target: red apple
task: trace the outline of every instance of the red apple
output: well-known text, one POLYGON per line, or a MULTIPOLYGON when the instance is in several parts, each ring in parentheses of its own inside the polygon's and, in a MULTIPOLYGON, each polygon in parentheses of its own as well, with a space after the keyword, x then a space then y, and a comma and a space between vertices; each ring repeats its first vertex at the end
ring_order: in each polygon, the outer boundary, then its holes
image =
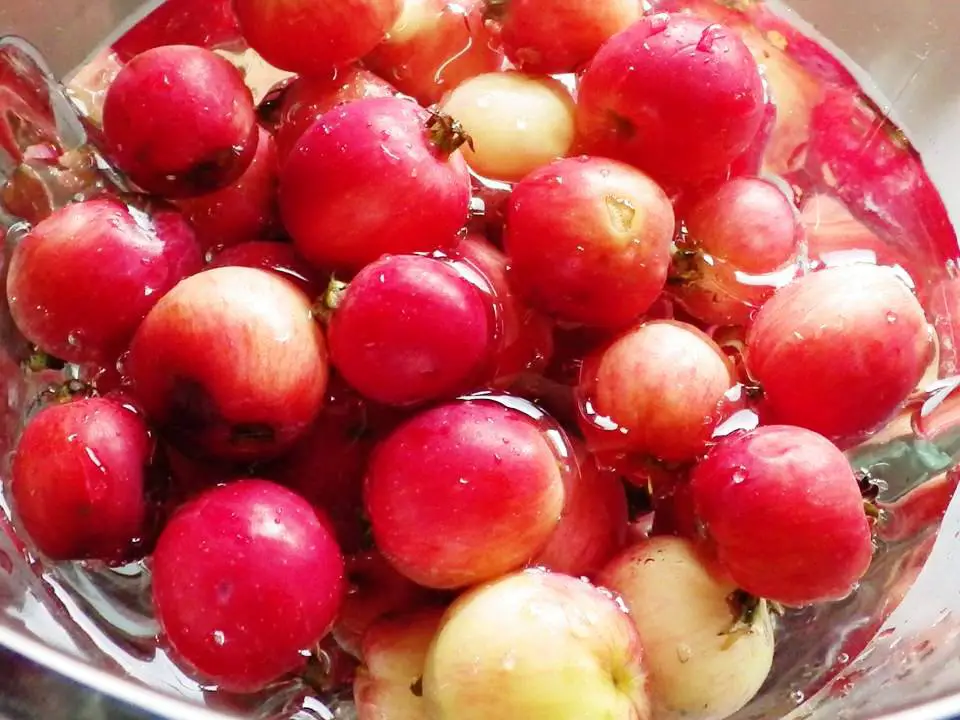
POLYGON ((340 646, 357 657, 363 657, 361 643, 368 629, 381 618, 391 615, 410 612, 424 606, 434 597, 432 593, 399 573, 375 549, 348 557, 346 562, 347 590, 333 633, 340 646))
POLYGON ((520 411, 491 400, 471 399, 441 405, 418 414, 395 430, 375 449, 366 478, 365 503, 377 547, 398 570, 423 586, 445 589, 463 587, 494 578, 528 563, 545 545, 558 523, 564 504, 564 463, 539 423, 520 411))
POLYGON ((364 58, 364 64, 394 84, 401 92, 414 97, 425 107, 438 102, 443 96, 466 80, 477 75, 498 70, 503 60, 495 39, 483 18, 485 0, 465 0, 455 3, 444 0, 404 0, 402 13, 383 42, 364 58))
POLYGON ((177 204, 194 227, 198 239, 205 250, 235 245, 242 242, 255 240, 268 233, 278 225, 276 199, 278 176, 278 164, 276 144, 269 132, 262 127, 258 127, 257 148, 249 165, 235 182, 215 192, 191 198, 182 199, 177 204))
POLYGON ((159 46, 176 44, 195 45, 211 49, 221 47, 237 47, 243 44, 238 23, 232 7, 232 0, 209 0, 198 4, 191 0, 166 0, 152 12, 135 25, 113 44, 112 48, 121 59, 125 61, 140 53, 159 46))
POLYGON ((711 338, 693 326, 675 321, 653 321, 639 326, 623 334, 602 353, 594 368, 590 362, 584 368, 580 391, 598 418, 586 421, 604 429, 604 422, 612 422, 617 429, 609 430, 596 438, 594 445, 608 444, 617 448, 646 453, 668 461, 684 461, 692 459, 705 450, 721 414, 726 394, 736 383, 732 367, 723 352, 711 338))
POLYGON ((649 14, 609 39, 591 60, 579 82, 576 118, 577 140, 582 151, 631 163, 661 182, 675 188, 695 184, 723 175, 727 167, 750 147, 766 115, 764 86, 756 61, 734 31, 722 25, 684 14, 649 14))
POLYGON ((131 344, 126 366, 133 393, 152 421, 183 450, 226 459, 249 460, 271 458, 289 447, 309 428, 321 409, 327 380, 327 358, 324 338, 312 315, 310 300, 291 284, 269 272, 252 268, 226 267, 207 270, 180 283, 157 304, 141 324, 131 344))
POLYGON ((370 97, 389 97, 396 94, 395 88, 372 72, 356 65, 350 65, 319 76, 302 76, 295 79, 285 88, 280 105, 278 126, 276 130, 277 148, 281 161, 287 157, 306 130, 320 117, 328 111, 342 104, 370 97))
POLYGON ((802 277, 778 291, 760 310, 746 337, 746 359, 750 376, 762 386, 768 411, 775 422, 801 426, 838 440, 854 440, 887 421, 919 383, 932 359, 932 333, 920 303, 898 273, 891 268, 860 264, 824 269, 802 277))
POLYGON ((547 544, 531 564, 574 576, 591 576, 624 545, 628 526, 628 511, 626 494, 618 473, 600 468, 592 456, 583 452, 579 454, 577 471, 572 474, 562 515, 547 544))
POLYGON ((717 443, 691 473, 690 489, 699 527, 699 537, 738 586, 751 594, 794 607, 847 597, 869 568, 873 555, 870 524, 864 510, 860 488, 847 457, 824 437, 803 428, 769 424, 748 432, 727 436, 717 443))
POLYGON ((335 405, 328 400, 319 418, 283 456, 263 467, 261 474, 295 491, 329 516, 334 527, 338 542, 345 552, 356 552, 368 544, 366 525, 363 516, 362 490, 364 473, 371 444, 363 435, 363 406, 335 405))

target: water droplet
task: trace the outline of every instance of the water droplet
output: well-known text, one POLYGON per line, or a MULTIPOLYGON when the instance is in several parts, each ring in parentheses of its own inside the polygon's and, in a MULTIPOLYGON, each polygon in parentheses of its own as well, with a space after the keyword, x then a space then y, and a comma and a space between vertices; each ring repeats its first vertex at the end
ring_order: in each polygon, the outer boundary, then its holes
POLYGON ((512 671, 516 666, 516 658, 512 653, 508 653, 503 659, 501 665, 502 669, 506 671, 512 671))
POLYGON ((215 644, 222 647, 225 643, 225 635, 221 630, 217 630, 213 632, 213 637, 215 644))
POLYGON ((681 663, 685 663, 689 661, 692 657, 693 653, 692 649, 689 645, 685 644, 679 644, 677 647, 677 655, 678 659, 681 663))
POLYGON ((95 452, 89 447, 84 448, 85 453, 90 460, 94 465, 101 473, 106 474, 107 471, 102 462, 95 452))
POLYGON ((74 347, 78 347, 80 344, 80 339, 77 333, 73 332, 69 332, 67 338, 68 344, 74 347))
POLYGON ((743 483, 747 478, 746 468, 742 467, 738 467, 734 472, 731 479, 734 484, 738 485, 743 483))
POLYGON ((398 161, 401 159, 399 155, 395 154, 387 145, 381 143, 380 147, 385 155, 393 160, 398 161))
POLYGON ((460 485, 464 485, 465 486, 469 484, 469 482, 466 478, 462 477, 460 477, 458 481, 460 485))
POLYGON ((896 313, 891 311, 886 314, 886 319, 889 324, 893 324, 897 322, 898 317, 896 313))
POLYGON ((805 694, 799 690, 795 690, 790 693, 790 697, 792 701, 799 705, 803 703, 805 699, 805 694))

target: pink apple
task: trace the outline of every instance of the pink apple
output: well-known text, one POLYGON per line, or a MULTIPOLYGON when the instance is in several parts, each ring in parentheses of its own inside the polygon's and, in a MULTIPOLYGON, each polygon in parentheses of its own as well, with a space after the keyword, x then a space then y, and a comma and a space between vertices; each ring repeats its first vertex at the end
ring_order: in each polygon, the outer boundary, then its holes
POLYGON ((752 625, 731 632, 738 620, 736 605, 731 598, 737 586, 711 574, 691 542, 676 537, 656 537, 632 547, 616 558, 601 573, 597 581, 618 593, 629 609, 645 652, 645 661, 650 677, 650 694, 656 720, 714 720, 732 715, 745 705, 758 691, 770 671, 774 650, 773 628, 765 605, 759 605, 752 625))
POLYGON ((628 528, 628 511, 626 493, 617 472, 599 468, 592 456, 582 453, 579 458, 579 472, 573 474, 567 488, 567 498, 560 521, 547 544, 532 563, 550 570, 576 576, 590 576, 598 570, 624 545, 628 528))
POLYGON ((649 720, 650 714, 646 675, 639 636, 628 615, 613 598, 585 581, 539 570, 528 570, 480 587, 461 597, 447 612, 427 656, 422 682, 427 715, 432 720, 582 720, 587 717, 611 720, 649 720))
MULTIPOLYGON (((436 406, 417 415, 399 427, 375 449, 365 481, 365 504, 377 547, 399 571, 421 585, 441 589, 459 588, 490 580, 524 566, 545 546, 561 515, 565 499, 563 461, 537 418, 483 396, 436 406)), ((525 401, 513 398, 518 407, 526 407, 525 401)), ((544 413, 530 404, 529 412, 544 413)))
POLYGON ((349 557, 346 562, 348 588, 333 633, 340 646, 357 657, 361 657, 361 642, 368 629, 382 617, 412 611, 427 604, 433 596, 429 591, 417 585, 394 569, 379 552, 374 550, 349 557))
POLYGON ((363 665, 358 669, 353 686, 358 720, 427 720, 422 688, 422 677, 428 649, 440 625, 445 609, 434 607, 403 615, 382 619, 369 628, 363 639, 362 648, 363 665))

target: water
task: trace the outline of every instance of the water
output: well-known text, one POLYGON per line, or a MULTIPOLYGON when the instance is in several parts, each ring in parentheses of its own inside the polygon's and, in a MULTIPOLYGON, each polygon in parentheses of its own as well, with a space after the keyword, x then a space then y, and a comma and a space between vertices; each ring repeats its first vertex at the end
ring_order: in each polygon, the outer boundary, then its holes
MULTIPOLYGON (((857 592, 841 602, 790 612, 780 619, 774 670, 759 697, 736 717, 759 719, 783 716, 817 693, 833 675, 852 663, 897 604, 921 568, 957 480, 951 470, 960 455, 960 383, 954 308, 960 307, 960 275, 955 236, 937 194, 907 140, 876 105, 856 90, 852 77, 839 64, 798 42, 790 29, 753 31, 759 4, 743 0, 685 2, 744 28, 751 46, 764 57, 773 103, 795 103, 777 116, 761 172, 799 199, 799 213, 807 233, 803 272, 824 265, 867 261, 897 266, 918 291, 938 336, 938 356, 921 388, 888 426, 848 453, 853 463, 880 481, 878 548, 873 566, 857 592), (786 90, 807 78, 816 71, 821 102, 815 109, 786 90)), ((304 677, 289 677, 255 697, 234 697, 200 685, 177 667, 159 641, 150 606, 148 562, 111 569, 97 563, 71 563, 46 568, 18 541, 9 524, 10 509, 3 502, 0 521, 0 594, 8 623, 86 661, 149 686, 215 708, 240 711, 263 720, 353 718, 349 690, 331 691, 323 662, 313 662, 304 677)), ((44 79, 43 63, 24 43, 0 40, 0 63, 25 82, 13 89, 31 100, 0 119, 0 177, 21 177, 3 196, 0 221, 7 226, 33 209, 39 214, 122 181, 85 141, 96 136, 104 86, 118 67, 109 54, 102 54, 71 83, 69 97, 44 79), (16 150, 32 146, 23 164, 16 150), (70 110, 70 101, 84 113, 81 120, 70 110)), ((0 359, 9 408, 0 425, 0 450, 5 458, 37 395, 59 376, 55 373, 33 373, 24 381, 15 361, 25 350, 6 319, 0 324, 9 353, 0 359)), ((565 468, 575 463, 566 435, 529 402, 500 393, 474 395, 472 399, 506 404, 540 422, 565 468)), ((233 47, 223 53, 245 69, 259 99, 284 79, 242 48, 233 47)), ((736 387, 716 433, 720 435, 756 424, 747 387, 736 387)), ((476 179, 484 188, 485 211, 474 224, 496 235, 504 189, 476 179)), ((932 651, 921 646, 901 650, 905 674, 932 651)), ((721 345, 734 348, 742 339, 727 327, 712 332, 721 345)), ((572 399, 561 382, 552 397, 559 407, 572 399)), ((779 284, 780 278, 744 279, 743 284, 779 284)), ((6 233, 10 244, 22 228, 6 233)), ((664 8, 676 3, 666 0, 652 4, 664 8)))

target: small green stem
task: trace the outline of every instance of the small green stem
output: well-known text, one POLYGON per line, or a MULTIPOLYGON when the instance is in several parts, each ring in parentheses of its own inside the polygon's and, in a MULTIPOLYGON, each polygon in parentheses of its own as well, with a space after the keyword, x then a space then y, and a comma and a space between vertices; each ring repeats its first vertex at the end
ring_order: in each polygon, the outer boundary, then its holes
POLYGON ((330 280, 326 289, 321 297, 316 300, 311 309, 313 316, 322 323, 327 324, 335 311, 340 307, 349 285, 348 283, 338 280, 335 276, 331 276, 330 280))

